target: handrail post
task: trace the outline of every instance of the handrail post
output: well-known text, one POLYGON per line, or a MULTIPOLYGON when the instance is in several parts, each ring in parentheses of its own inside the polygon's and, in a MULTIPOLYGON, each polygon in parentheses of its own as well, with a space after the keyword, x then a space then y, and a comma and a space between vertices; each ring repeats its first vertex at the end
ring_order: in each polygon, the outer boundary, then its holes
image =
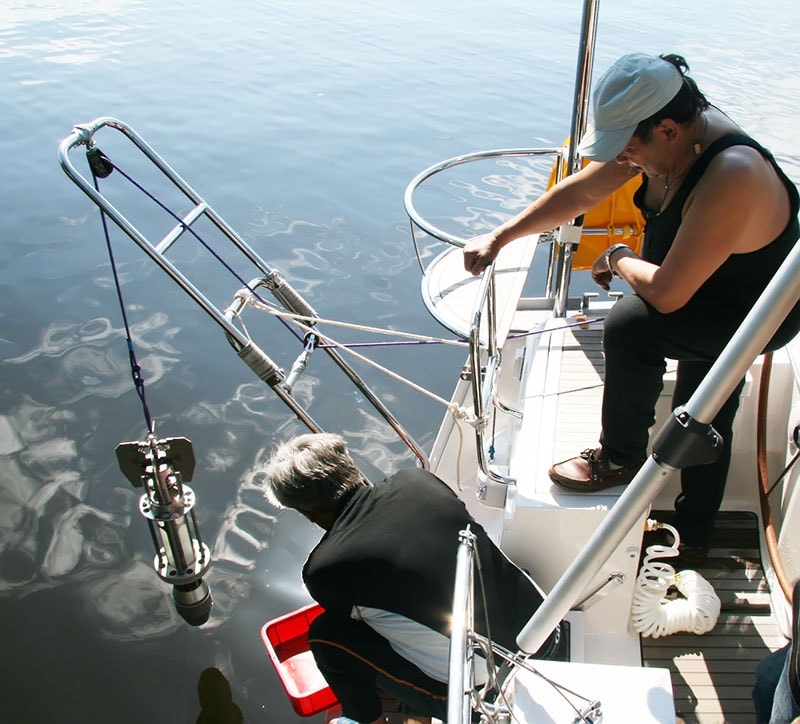
MULTIPOLYGON (((580 43, 573 102, 573 110, 567 155, 566 176, 579 171, 580 161, 576 151, 579 140, 583 135, 587 124, 591 77, 593 64, 593 50, 595 46, 598 10, 598 0, 586 0, 583 9, 580 43)), ((555 243, 557 248, 551 256, 551 263, 555 264, 552 273, 548 272, 548 277, 555 286, 553 293, 554 300, 554 316, 563 318, 566 314, 574 253, 579 243, 583 220, 582 215, 559 229, 555 243)))
POLYGON ((468 526, 459 535, 459 544, 457 552, 449 654, 447 720, 451 724, 469 724, 471 705, 468 676, 471 668, 468 664, 474 655, 468 639, 473 627, 473 566, 474 546, 477 539, 468 526))
POLYGON ((477 455, 479 468, 490 481, 506 484, 515 482, 513 478, 501 475, 490 469, 484 448, 483 431, 485 421, 486 407, 491 398, 496 376, 499 370, 500 356, 496 336, 496 299, 494 279, 494 262, 483 271, 475 301, 469 339, 469 354, 472 371, 471 382, 473 401, 473 409, 476 420, 475 429, 477 455), (485 376, 481 372, 481 328, 484 304, 487 308, 487 363, 485 376))

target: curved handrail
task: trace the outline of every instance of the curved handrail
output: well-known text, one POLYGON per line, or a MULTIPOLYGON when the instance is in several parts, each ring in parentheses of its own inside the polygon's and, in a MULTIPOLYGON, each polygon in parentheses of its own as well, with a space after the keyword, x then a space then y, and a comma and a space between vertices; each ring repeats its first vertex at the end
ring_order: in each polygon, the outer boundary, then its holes
POLYGON ((493 158, 527 156, 555 156, 559 159, 562 155, 562 148, 512 148, 484 151, 478 151, 465 154, 442 161, 427 168, 415 176, 407 186, 404 195, 404 207, 412 223, 412 233, 414 225, 431 236, 444 242, 459 247, 463 247, 467 241, 438 228, 423 218, 414 205, 413 196, 418 187, 425 181, 435 175, 447 169, 470 162, 493 158))
MULTIPOLYGON (((493 263, 483 271, 473 307, 469 336, 470 345, 469 358, 472 371, 471 382, 474 415, 477 421, 475 425, 476 447, 479 469, 490 481, 506 484, 515 483, 514 479, 497 473, 490 468, 483 442, 486 411, 490 406, 500 364, 500 351, 497 344, 496 327, 496 300, 493 263), (479 337, 485 307, 486 309, 488 337, 486 371, 482 373, 482 357, 483 346, 479 337)), ((447 169, 471 162, 493 158, 510 157, 539 157, 554 156, 559 174, 562 167, 563 147, 553 148, 515 148, 473 152, 442 161, 420 172, 407 186, 404 197, 405 208, 411 222, 412 236, 421 270, 425 271, 420 258, 415 233, 415 226, 438 240, 462 248, 467 241, 440 229, 422 217, 414 205, 414 193, 424 181, 447 169)), ((501 406, 497 406, 502 412, 510 412, 501 406)))

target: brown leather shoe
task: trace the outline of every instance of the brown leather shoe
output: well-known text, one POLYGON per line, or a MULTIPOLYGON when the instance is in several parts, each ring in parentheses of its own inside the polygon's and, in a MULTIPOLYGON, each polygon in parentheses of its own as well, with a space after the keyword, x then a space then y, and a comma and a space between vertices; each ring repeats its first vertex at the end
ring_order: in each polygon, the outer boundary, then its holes
POLYGON ((610 469, 608 459, 602 455, 602 448, 584 450, 580 455, 555 464, 549 470, 549 476, 554 483, 569 490, 580 492, 594 492, 629 483, 643 464, 643 460, 630 466, 625 466, 618 468, 610 469))

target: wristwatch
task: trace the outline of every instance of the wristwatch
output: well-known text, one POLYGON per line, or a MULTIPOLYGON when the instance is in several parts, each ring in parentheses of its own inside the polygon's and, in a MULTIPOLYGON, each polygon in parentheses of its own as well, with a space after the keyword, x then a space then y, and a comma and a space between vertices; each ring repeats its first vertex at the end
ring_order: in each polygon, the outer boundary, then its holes
POLYGON ((604 255, 605 261, 606 266, 609 272, 614 276, 618 277, 620 276, 613 268, 611 264, 611 257, 614 253, 620 249, 624 248, 629 249, 628 245, 623 243, 618 243, 613 245, 606 250, 604 255))

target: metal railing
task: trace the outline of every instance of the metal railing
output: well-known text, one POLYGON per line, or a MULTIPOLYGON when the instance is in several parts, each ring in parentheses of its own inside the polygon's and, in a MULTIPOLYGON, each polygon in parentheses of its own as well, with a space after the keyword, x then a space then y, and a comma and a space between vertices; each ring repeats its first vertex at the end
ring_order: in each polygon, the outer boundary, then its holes
POLYGON ((474 613, 473 590, 474 571, 473 562, 475 551, 476 536, 468 528, 459 532, 459 545, 457 551, 449 654, 447 720, 453 724, 466 724, 470 723, 472 677, 474 658, 474 652, 470 638, 474 629, 474 613))
MULTIPOLYGON (((473 152, 448 159, 428 167, 414 177, 405 190, 404 205, 409 218, 412 237, 421 271, 425 272, 416 235, 418 229, 438 240, 457 247, 463 247, 467 241, 436 226, 423 217, 415 206, 414 194, 425 181, 448 169, 465 164, 483 160, 516 157, 540 158, 553 157, 556 183, 581 167, 574 140, 582 136, 587 124, 589 96, 596 32, 599 0, 585 0, 584 4, 569 142, 562 148, 515 148, 473 152)), ((514 480, 490 469, 485 450, 483 430, 489 407, 513 414, 511 410, 496 401, 493 393, 500 367, 501 351, 497 346, 496 325, 496 301, 493 263, 484 271, 476 296, 471 318, 469 335, 472 396, 476 421, 476 446, 479 469, 490 481, 513 484, 514 480), (485 307, 487 322, 486 366, 482 366, 483 346, 480 331, 485 307)), ((573 256, 583 231, 607 234, 609 229, 582 230, 583 219, 580 217, 556 230, 551 250, 545 284, 545 296, 536 302, 551 304, 554 316, 562 317, 566 314, 573 256)))

